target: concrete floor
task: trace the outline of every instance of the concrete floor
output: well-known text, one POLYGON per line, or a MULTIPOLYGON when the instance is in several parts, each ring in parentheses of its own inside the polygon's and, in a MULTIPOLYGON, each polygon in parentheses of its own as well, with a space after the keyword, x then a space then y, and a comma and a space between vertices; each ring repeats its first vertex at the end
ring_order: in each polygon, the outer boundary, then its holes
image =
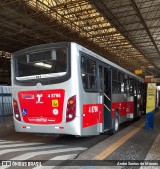
MULTIPOLYGON (((73 140, 69 137, 62 139, 57 140, 58 143, 64 143, 68 142, 67 146, 70 145, 80 146, 87 147, 87 149, 79 153, 72 158, 76 159, 72 161, 66 161, 62 162, 57 168, 74 169, 78 168, 87 169, 104 169, 109 168, 113 169, 116 168, 121 169, 119 168, 148 169, 152 169, 150 168, 156 169, 160 168, 160 112, 156 112, 154 120, 154 129, 151 130, 145 129, 145 115, 140 120, 136 121, 127 127, 123 128, 119 132, 112 136, 102 135, 91 138, 80 138, 76 140, 72 143, 73 140), (96 142, 95 139, 100 139, 96 142)), ((13 121, 8 119, 4 123, 0 125, 0 137, 2 133, 4 138, 6 131, 13 127, 13 121)), ((41 169, 45 168, 49 169, 50 168, 54 168, 53 166, 45 166, 41 169)), ((41 137, 37 137, 34 141, 38 141, 41 137)), ((53 161, 48 161, 49 165, 53 164, 53 161)), ((10 131, 10 139, 13 132, 14 131, 10 131)), ((32 137, 28 134, 28 140, 32 137)), ((48 144, 50 142, 44 141, 44 142, 48 144)), ((51 139, 51 142, 53 143, 53 139, 51 139)), ((46 137, 44 140, 48 140, 46 137)), ((22 136, 21 134, 19 138, 22 136)))

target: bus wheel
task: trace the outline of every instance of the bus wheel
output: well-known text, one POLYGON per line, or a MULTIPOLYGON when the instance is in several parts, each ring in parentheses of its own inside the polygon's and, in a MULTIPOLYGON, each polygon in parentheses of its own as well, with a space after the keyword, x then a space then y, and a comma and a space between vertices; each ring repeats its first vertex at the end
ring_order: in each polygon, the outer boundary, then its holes
POLYGON ((118 133, 119 127, 119 118, 118 113, 115 113, 115 115, 113 123, 113 128, 109 130, 109 134, 112 135, 116 133, 117 131, 118 133))

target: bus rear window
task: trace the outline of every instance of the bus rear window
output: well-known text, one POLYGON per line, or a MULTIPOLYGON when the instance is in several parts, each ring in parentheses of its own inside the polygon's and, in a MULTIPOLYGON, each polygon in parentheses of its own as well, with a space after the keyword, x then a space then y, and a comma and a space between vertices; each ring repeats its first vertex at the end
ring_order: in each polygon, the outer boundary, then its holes
POLYGON ((29 53, 17 56, 15 62, 16 60, 16 79, 19 80, 27 80, 39 78, 43 78, 58 77, 63 76, 67 74, 67 49, 65 48, 56 48, 58 49, 47 50, 29 53))

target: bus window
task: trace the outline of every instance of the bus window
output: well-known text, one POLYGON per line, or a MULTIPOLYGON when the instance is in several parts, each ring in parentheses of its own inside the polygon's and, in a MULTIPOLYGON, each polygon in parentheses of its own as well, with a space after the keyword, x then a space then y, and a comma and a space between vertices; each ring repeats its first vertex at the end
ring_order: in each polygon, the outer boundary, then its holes
POLYGON ((121 93, 121 82, 116 83, 118 84, 118 93, 121 93))
POLYGON ((67 49, 65 48, 56 48, 58 49, 54 49, 43 51, 37 51, 37 52, 20 55, 16 58, 16 70, 17 68, 16 75, 16 79, 19 80, 32 80, 36 78, 34 77, 38 75, 42 76, 43 74, 43 78, 63 76, 66 75, 67 71, 67 49), (48 75, 49 73, 50 75, 50 76, 48 75), (47 73, 47 77, 46 75, 47 73))
POLYGON ((124 74, 122 72, 115 70, 117 69, 112 69, 112 79, 113 93, 117 94, 120 93, 118 94, 124 93, 125 88, 124 83, 124 74))
POLYGON ((135 79, 134 86, 134 95, 136 96, 138 93, 138 83, 137 85, 138 81, 136 80, 135 79))
POLYGON ((124 82, 121 82, 121 93, 124 93, 125 92, 124 87, 124 82))
POLYGON ((81 59, 81 66, 82 78, 83 86, 86 91, 96 92, 98 91, 97 84, 97 76, 96 67, 96 63, 95 61, 88 58, 84 56, 82 56, 81 59))
POLYGON ((129 87, 128 84, 128 80, 126 78, 124 81, 124 93, 127 94, 129 89, 127 88, 129 87))
POLYGON ((107 68, 104 68, 104 91, 108 96, 109 92, 109 82, 108 81, 109 77, 109 73, 107 68))
POLYGON ((138 94, 142 94, 143 92, 142 93, 143 89, 143 83, 139 81, 138 92, 138 94))
POLYGON ((134 80, 132 79, 130 79, 129 88, 129 92, 132 97, 134 93, 134 80))
POLYGON ((116 94, 118 92, 117 83, 116 81, 112 81, 112 90, 113 94, 116 94))
POLYGON ((81 60, 81 72, 84 73, 88 71, 86 70, 87 68, 86 69, 87 63, 86 64, 87 60, 85 57, 82 57, 81 60))
POLYGON ((102 67, 103 66, 99 66, 99 74, 100 82, 99 80, 100 86, 100 90, 102 93, 103 89, 103 82, 102 84, 103 80, 102 67))
POLYGON ((118 72, 118 81, 123 82, 124 82, 124 74, 120 72, 118 72))
POLYGON ((96 68, 95 61, 88 59, 87 60, 87 73, 94 75, 96 74, 96 68))
POLYGON ((117 82, 117 70, 116 69, 112 69, 112 80, 116 80, 117 82))

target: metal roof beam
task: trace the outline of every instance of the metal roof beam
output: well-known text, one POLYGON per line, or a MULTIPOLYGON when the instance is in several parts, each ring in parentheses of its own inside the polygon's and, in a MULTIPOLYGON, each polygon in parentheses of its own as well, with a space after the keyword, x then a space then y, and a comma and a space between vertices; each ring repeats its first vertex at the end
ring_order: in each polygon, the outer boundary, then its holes
POLYGON ((76 3, 82 3, 82 2, 86 3, 86 1, 84 0, 78 0, 78 2, 76 1, 71 0, 69 1, 64 3, 64 2, 61 3, 57 2, 57 4, 51 8, 56 8, 67 7, 68 5, 72 5, 73 6, 78 4, 76 3))
MULTIPOLYGON (((87 0, 91 3, 96 7, 99 12, 103 13, 103 14, 110 22, 111 23, 115 26, 117 30, 119 30, 128 41, 130 41, 133 46, 134 47, 143 55, 145 56, 145 55, 144 51, 140 48, 141 47, 135 44, 137 43, 134 43, 135 39, 134 38, 127 29, 123 23, 122 25, 122 23, 107 5, 103 0, 95 1, 89 0, 87 0)), ((151 59, 146 56, 147 59, 152 63, 152 66, 153 64, 160 73, 160 68, 155 65, 151 59)))
POLYGON ((151 33, 142 15, 137 5, 135 0, 129 0, 131 1, 133 6, 136 11, 138 16, 141 21, 141 22, 143 25, 145 29, 148 34, 148 35, 150 38, 150 39, 155 47, 155 48, 157 51, 160 57, 160 52, 154 40, 154 38, 153 38, 151 33))

